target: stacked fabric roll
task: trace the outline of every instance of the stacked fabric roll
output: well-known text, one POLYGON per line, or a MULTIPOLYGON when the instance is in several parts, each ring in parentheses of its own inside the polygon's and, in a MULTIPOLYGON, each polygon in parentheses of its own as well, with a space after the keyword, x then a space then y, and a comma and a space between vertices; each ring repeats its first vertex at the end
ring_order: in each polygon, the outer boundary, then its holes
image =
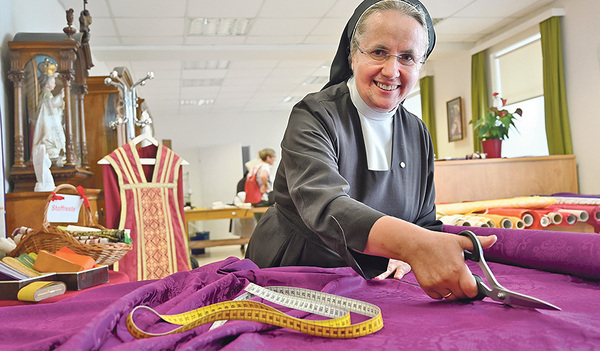
POLYGON ((537 196, 455 203, 437 205, 437 218, 445 224, 450 225, 512 229, 542 229, 553 226, 572 226, 581 222, 591 225, 596 233, 600 233, 600 196, 585 196, 561 194, 560 196, 537 196))

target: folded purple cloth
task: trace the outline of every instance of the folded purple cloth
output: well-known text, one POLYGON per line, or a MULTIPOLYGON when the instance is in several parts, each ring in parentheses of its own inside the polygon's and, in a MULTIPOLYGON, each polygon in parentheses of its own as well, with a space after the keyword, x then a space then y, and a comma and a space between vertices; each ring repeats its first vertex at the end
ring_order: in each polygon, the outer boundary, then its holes
POLYGON ((444 225, 444 232, 456 234, 464 230, 470 230, 477 235, 484 236, 495 235, 499 238, 492 247, 484 251, 484 255, 487 261, 497 262, 511 265, 537 269, 552 272, 568 274, 594 280, 600 280, 600 235, 596 234, 537 230, 526 230, 454 226, 444 225))

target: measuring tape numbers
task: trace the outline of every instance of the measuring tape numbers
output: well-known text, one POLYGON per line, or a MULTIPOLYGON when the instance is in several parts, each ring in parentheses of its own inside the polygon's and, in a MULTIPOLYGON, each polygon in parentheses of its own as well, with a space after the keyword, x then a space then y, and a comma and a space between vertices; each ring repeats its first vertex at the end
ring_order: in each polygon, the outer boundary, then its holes
POLYGON ((383 323, 380 308, 373 304, 308 289, 280 286, 263 287, 251 283, 244 289, 245 293, 232 301, 220 302, 188 312, 174 315, 161 315, 148 306, 136 306, 127 317, 126 325, 131 334, 137 339, 166 335, 183 332, 208 323, 213 323, 211 329, 219 326, 229 320, 242 320, 259 322, 298 331, 306 334, 329 338, 355 338, 374 333, 383 327, 383 323), (155 315, 163 321, 180 326, 172 330, 161 333, 153 333, 141 330, 134 322, 134 314, 139 310, 145 310, 155 315), (249 300, 255 296, 276 304, 329 318, 322 320, 306 320, 293 317, 263 303, 249 300), (369 319, 352 325, 350 316, 351 312, 369 317, 369 319))

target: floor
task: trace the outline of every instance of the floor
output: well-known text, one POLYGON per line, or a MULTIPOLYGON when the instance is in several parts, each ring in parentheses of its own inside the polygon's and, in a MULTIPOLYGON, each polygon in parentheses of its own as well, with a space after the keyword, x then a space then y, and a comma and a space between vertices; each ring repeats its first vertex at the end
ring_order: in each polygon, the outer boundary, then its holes
POLYGON ((244 258, 244 253, 241 249, 240 245, 230 245, 226 246, 210 247, 205 249, 205 253, 200 255, 193 255, 192 257, 198 261, 199 266, 201 266, 218 261, 220 261, 224 259, 232 256, 237 257, 241 259, 244 258))

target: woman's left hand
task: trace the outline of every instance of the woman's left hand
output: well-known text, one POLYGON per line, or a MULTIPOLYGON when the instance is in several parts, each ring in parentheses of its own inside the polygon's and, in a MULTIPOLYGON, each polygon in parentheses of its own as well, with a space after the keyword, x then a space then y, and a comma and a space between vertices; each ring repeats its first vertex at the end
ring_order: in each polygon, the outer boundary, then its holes
POLYGON ((389 261, 387 270, 378 276, 373 279, 382 280, 387 278, 390 274, 394 273, 393 278, 399 280, 403 278, 403 276, 411 271, 411 266, 407 263, 403 261, 391 259, 389 261))

